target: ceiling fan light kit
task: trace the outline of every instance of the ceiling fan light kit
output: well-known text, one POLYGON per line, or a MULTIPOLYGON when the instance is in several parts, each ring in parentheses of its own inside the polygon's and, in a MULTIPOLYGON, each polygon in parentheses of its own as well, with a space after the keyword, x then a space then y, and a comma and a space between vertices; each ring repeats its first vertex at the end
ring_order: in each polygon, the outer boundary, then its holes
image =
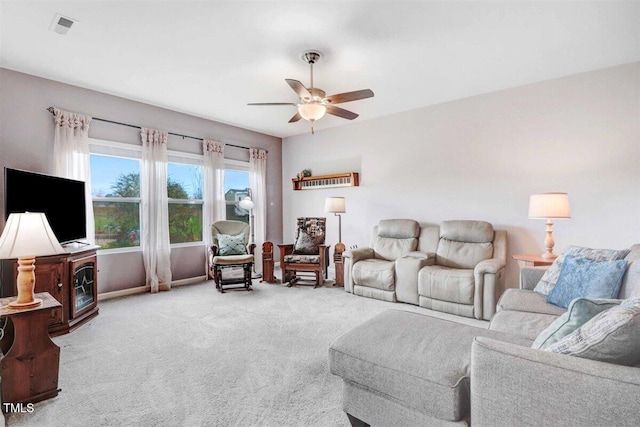
MULTIPOLYGON (((280 106, 287 105, 296 106, 298 111, 288 122, 291 123, 304 119, 308 121, 312 124, 323 117, 326 113, 350 120, 357 118, 358 114, 335 106, 334 104, 343 103, 373 97, 374 93, 369 89, 367 89, 327 96, 325 91, 314 87, 313 78, 313 65, 317 63, 323 56, 320 52, 313 50, 307 50, 301 56, 302 60, 309 64, 310 68, 310 87, 304 86, 300 81, 292 79, 284 79, 300 98, 300 103, 250 103, 247 105, 272 106, 280 106)), ((310 130, 314 133, 313 125, 310 130)))

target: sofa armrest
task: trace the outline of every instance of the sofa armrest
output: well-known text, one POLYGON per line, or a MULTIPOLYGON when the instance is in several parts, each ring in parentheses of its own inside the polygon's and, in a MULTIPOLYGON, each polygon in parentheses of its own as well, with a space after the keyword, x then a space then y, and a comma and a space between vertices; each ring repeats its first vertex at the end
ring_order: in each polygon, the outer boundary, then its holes
POLYGON ((375 254, 373 248, 358 248, 343 252, 343 258, 349 258, 353 264, 361 260, 365 259, 374 258, 375 254))
POLYGON ((504 288, 505 266, 505 260, 498 258, 484 260, 477 264, 474 270, 475 287, 474 300, 474 315, 477 319, 490 320, 496 310, 497 301, 501 295, 504 288))
POLYGON ((354 285, 353 281, 352 270, 354 264, 359 261, 366 259, 374 258, 375 254, 373 248, 356 248, 342 253, 343 258, 344 278, 344 289, 346 292, 353 293, 353 289, 354 285))
POLYGON ((489 426, 590 425, 636 425, 640 415, 640 368, 628 367, 537 350, 485 337, 476 337, 472 345, 471 366, 471 416, 474 426, 489 426))
POLYGON ((434 261, 429 264, 426 265, 433 265, 433 263, 435 263, 436 254, 431 252, 415 251, 413 251, 408 253, 405 257, 406 258, 419 259, 421 260, 434 261))
POLYGON ((419 294, 418 287, 419 271, 424 267, 428 265, 434 265, 435 261, 435 254, 414 251, 402 258, 398 258, 395 262, 395 289, 397 301, 402 302, 419 305, 419 294))
POLYGON ((474 270, 474 274, 483 274, 487 273, 492 274, 497 274, 500 270, 504 268, 506 264, 503 259, 495 258, 484 260, 477 264, 474 270))
POLYGON ((544 273, 549 267, 544 266, 540 267, 522 267, 520 270, 520 289, 533 290, 544 274, 544 273))

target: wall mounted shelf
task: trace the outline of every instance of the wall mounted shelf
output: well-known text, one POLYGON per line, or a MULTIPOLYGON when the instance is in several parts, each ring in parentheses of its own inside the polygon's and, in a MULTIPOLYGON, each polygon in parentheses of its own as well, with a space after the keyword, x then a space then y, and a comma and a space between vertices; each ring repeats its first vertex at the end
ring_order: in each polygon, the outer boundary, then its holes
POLYGON ((315 189, 339 187, 359 186, 359 173, 355 172, 348 172, 344 173, 303 177, 302 179, 292 178, 293 190, 302 190, 315 189))

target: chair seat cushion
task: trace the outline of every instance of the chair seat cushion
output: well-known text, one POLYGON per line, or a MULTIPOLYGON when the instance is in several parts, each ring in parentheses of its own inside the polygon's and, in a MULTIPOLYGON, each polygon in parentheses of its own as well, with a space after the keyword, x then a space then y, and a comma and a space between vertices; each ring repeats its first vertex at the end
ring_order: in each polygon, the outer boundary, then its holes
POLYGON ((470 305, 474 305, 475 282, 473 269, 462 269, 445 267, 445 266, 434 265, 424 267, 419 271, 418 286, 419 295, 437 300, 470 305))
POLYGON ((310 255, 296 254, 291 255, 285 255, 283 260, 287 263, 295 263, 314 264, 318 264, 320 261, 320 255, 310 255))
POLYGON ((352 269, 352 276, 354 284, 371 288, 386 290, 395 290, 395 261, 391 261, 380 259, 372 258, 370 259, 362 260, 355 263, 352 269))
POLYGON ((250 255, 241 255, 219 256, 215 256, 212 261, 214 265, 239 265, 251 262, 252 264, 254 261, 254 256, 249 254, 250 255))
POLYGON ((475 336, 487 336, 529 347, 532 341, 505 334, 434 318, 421 314, 392 309, 379 314, 342 335, 331 344, 329 352, 330 372, 366 389, 373 390, 404 406, 433 416, 442 420, 457 421, 468 415, 470 406, 469 387, 471 344, 475 336))

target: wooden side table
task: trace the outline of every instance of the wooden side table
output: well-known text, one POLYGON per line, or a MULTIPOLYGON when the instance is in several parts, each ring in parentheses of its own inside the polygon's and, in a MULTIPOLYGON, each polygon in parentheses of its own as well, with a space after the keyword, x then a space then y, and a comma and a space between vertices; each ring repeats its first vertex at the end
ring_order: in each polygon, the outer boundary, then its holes
POLYGON ((62 305, 47 292, 35 294, 35 297, 43 300, 41 305, 33 308, 18 310, 9 308, 6 304, 17 298, 13 297, 3 300, 3 305, 0 309, 0 316, 6 316, 9 320, 7 328, 13 323, 13 330, 5 330, 5 336, 0 342, 0 346, 5 354, 0 363, 0 367, 2 379, 2 403, 33 403, 56 396, 59 392, 58 387, 60 348, 50 340, 47 322, 52 315, 52 309, 58 309, 62 305))
POLYGON ((335 281, 334 286, 344 286, 344 265, 342 253, 345 251, 346 247, 343 243, 337 243, 334 250, 335 281))
POLYGON ((539 255, 517 254, 519 255, 513 255, 513 258, 517 261, 520 268, 525 267, 549 266, 553 263, 555 259, 551 259, 543 258, 539 255))

